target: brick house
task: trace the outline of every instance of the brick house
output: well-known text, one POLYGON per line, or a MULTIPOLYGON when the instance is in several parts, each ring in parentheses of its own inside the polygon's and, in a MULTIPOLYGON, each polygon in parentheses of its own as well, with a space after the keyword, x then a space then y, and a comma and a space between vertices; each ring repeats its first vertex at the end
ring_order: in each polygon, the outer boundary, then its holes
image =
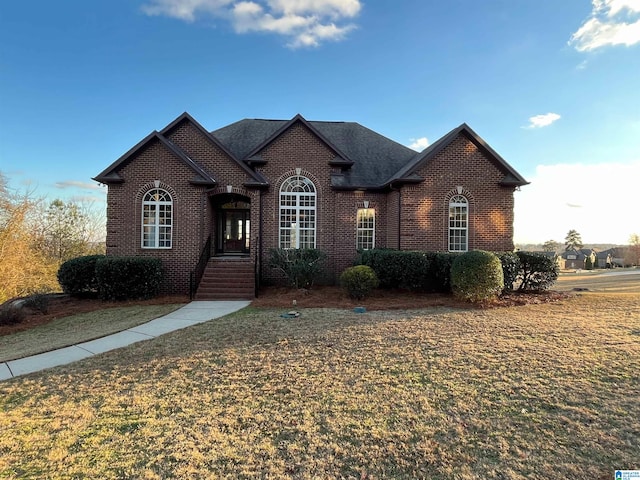
POLYGON ((270 248, 319 248, 328 254, 327 266, 332 279, 353 262, 357 250, 378 247, 425 251, 512 250, 514 189, 529 183, 464 123, 419 153, 354 122, 310 122, 298 115, 290 120, 245 119, 210 132, 185 112, 159 132, 155 130, 93 179, 108 186, 107 211, 107 255, 135 255, 161 257, 167 274, 164 292, 188 293, 191 277, 196 284, 202 275, 198 298, 253 297, 255 283, 274 280, 274 272, 266 265, 270 248))

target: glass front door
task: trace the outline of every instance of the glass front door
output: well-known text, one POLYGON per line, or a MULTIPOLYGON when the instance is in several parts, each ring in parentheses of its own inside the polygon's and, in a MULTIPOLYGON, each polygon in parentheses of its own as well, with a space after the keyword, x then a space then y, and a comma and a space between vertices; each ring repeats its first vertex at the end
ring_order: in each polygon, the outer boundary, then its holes
POLYGON ((250 222, 248 210, 222 210, 222 222, 221 229, 222 238, 220 244, 222 253, 248 253, 250 245, 250 222))

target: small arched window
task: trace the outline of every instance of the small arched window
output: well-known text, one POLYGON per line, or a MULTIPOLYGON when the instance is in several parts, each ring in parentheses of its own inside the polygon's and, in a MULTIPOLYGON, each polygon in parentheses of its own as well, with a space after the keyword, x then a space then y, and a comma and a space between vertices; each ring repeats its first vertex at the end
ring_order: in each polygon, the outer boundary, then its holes
POLYGON ((461 195, 454 195, 449 202, 449 236, 448 234, 449 251, 454 252, 466 252, 468 249, 468 202, 467 198, 461 195))
POLYGON ((172 245, 172 224, 173 202, 171 196, 167 191, 157 188, 149 191, 144 195, 142 205, 142 248, 169 249, 172 245))
POLYGON ((284 181, 280 189, 279 228, 279 246, 286 249, 315 248, 316 244, 316 188, 311 180, 303 176, 297 175, 289 178, 284 181))

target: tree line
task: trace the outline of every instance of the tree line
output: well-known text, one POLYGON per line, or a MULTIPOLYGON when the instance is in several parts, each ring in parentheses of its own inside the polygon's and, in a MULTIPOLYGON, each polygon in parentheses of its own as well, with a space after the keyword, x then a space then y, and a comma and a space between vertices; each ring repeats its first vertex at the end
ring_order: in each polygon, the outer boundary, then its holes
MULTIPOLYGON (((640 265, 640 234, 634 233, 629 236, 629 244, 624 248, 625 264, 632 265, 640 265)), ((580 233, 574 229, 570 229, 565 238, 564 251, 577 251, 583 248, 584 245, 580 233)), ((543 250, 549 252, 557 252, 561 247, 561 243, 553 240, 548 240, 542 246, 543 250)))
POLYGON ((14 297, 25 296, 30 294, 51 292, 60 290, 57 278, 58 267, 66 260, 84 255, 104 253, 105 247, 102 237, 104 226, 104 214, 96 209, 93 204, 76 201, 65 201, 58 199, 50 201, 43 197, 38 197, 32 189, 22 192, 10 189, 7 177, 0 171, 0 303, 14 297))

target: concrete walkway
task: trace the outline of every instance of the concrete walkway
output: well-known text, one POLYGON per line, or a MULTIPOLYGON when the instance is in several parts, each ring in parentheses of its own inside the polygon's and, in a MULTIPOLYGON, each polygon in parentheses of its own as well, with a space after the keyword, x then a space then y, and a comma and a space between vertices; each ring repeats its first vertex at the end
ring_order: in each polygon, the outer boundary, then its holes
POLYGON ((40 354, 0 363, 0 381, 6 380, 30 373, 70 363, 102 353, 136 343, 140 341, 149 340, 164 334, 221 317, 239 310, 249 305, 251 301, 194 301, 169 314, 120 332, 90 341, 40 354))

